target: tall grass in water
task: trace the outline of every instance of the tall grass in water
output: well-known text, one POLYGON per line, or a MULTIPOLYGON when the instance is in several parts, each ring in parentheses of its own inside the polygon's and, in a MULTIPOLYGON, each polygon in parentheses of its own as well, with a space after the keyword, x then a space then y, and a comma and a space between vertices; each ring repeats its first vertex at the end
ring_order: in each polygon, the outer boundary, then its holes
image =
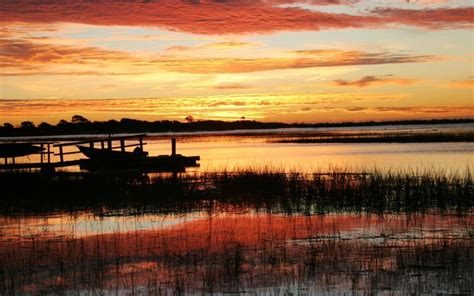
POLYGON ((472 177, 469 171, 462 175, 440 173, 427 171, 423 172, 394 172, 382 173, 378 171, 367 173, 351 173, 346 170, 337 170, 327 173, 316 173, 308 175, 297 173, 288 173, 268 171, 242 171, 234 173, 225 172, 205 174, 205 178, 210 180, 221 192, 220 199, 229 202, 234 200, 271 209, 277 209, 287 212, 304 212, 309 213, 335 211, 358 211, 381 212, 387 211, 402 212, 411 212, 424 211, 434 208, 442 210, 455 209, 462 211, 469 210, 473 205, 474 199, 472 181, 472 177))
POLYGON ((139 213, 148 212, 185 212, 201 209, 211 210, 215 204, 225 204, 286 213, 321 213, 335 211, 394 212, 422 212, 430 209, 468 211, 473 207, 474 200, 472 175, 468 170, 463 174, 449 174, 445 172, 430 171, 382 172, 375 170, 363 173, 353 173, 344 169, 306 174, 296 172, 288 173, 273 169, 227 171, 172 175, 112 175, 73 173, 61 173, 50 175, 35 173, 0 173, 0 186, 2 193, 0 200, 2 214, 65 211, 112 209, 139 213))
POLYGON ((269 142, 280 143, 297 143, 301 144, 318 143, 429 143, 452 142, 474 142, 474 133, 469 131, 469 132, 425 132, 421 133, 417 132, 384 132, 355 132, 351 133, 347 132, 310 134, 295 136, 280 137, 269 140, 269 142))
POLYGON ((95 234, 78 237, 25 237, 9 240, 0 238, 0 294, 54 294, 84 292, 111 294, 168 294, 244 292, 253 293, 282 294, 288 292, 306 294, 322 293, 332 294, 353 292, 415 294, 438 292, 468 294, 474 291, 472 214, 473 200, 472 176, 468 171, 462 175, 439 172, 377 172, 355 173, 345 169, 303 174, 270 168, 173 175, 111 175, 62 173, 49 175, 34 173, 0 173, 0 207, 3 215, 40 215, 55 212, 91 211, 99 215, 119 214, 130 215, 149 213, 182 213, 205 210, 209 216, 169 227, 95 234))

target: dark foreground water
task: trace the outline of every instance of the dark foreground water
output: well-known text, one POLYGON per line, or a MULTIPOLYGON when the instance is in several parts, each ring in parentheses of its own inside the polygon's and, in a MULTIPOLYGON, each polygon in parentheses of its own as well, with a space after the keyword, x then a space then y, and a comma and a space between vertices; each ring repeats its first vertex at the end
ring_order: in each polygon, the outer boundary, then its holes
POLYGON ((233 212, 228 210, 213 212, 193 212, 183 215, 108 216, 99 217, 86 213, 52 215, 23 218, 13 217, 1 219, 0 238, 0 290, 19 294, 92 293, 123 295, 132 293, 136 295, 161 294, 204 293, 299 294, 387 293, 397 295, 411 293, 428 295, 438 293, 470 295, 474 290, 474 250, 473 238, 474 213, 460 215, 451 213, 389 214, 334 213, 322 215, 287 215, 250 211, 233 212))

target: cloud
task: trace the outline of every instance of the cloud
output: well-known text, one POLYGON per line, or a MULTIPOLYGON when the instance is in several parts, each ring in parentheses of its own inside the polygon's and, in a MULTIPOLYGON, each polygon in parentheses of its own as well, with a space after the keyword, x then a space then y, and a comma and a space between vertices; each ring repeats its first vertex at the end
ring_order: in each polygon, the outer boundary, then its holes
POLYGON ((173 53, 188 52, 200 50, 208 50, 206 49, 215 50, 227 50, 239 48, 252 47, 257 47, 261 46, 261 44, 253 42, 230 41, 225 42, 220 42, 205 44, 197 46, 186 46, 176 45, 168 47, 165 50, 168 52, 173 53))
MULTIPOLYGON (((6 22, 51 23, 60 22, 81 23, 99 25, 150 26, 172 30, 203 34, 226 34, 259 33, 279 31, 306 30, 317 30, 325 28, 333 28, 356 27, 361 25, 368 26, 379 22, 372 17, 337 14, 314 11, 291 7, 283 7, 277 4, 297 3, 302 1, 214 1, 210 0, 192 1, 169 0, 165 1, 116 1, 108 0, 97 2, 82 0, 46 1, 23 1, 3 1, 0 11, 0 19, 6 22)), ((328 4, 335 1, 324 1, 320 3, 328 4)), ((318 1, 312 1, 314 5, 318 1)))
POLYGON ((217 49, 230 49, 248 47, 256 47, 261 46, 261 45, 257 43, 247 42, 231 41, 227 41, 229 42, 220 42, 208 44, 203 46, 204 48, 217 49))
POLYGON ((58 23, 62 22, 90 24, 95 25, 156 27, 169 30, 193 33, 219 35, 226 34, 265 33, 281 31, 296 31, 351 28, 372 28, 392 24, 402 24, 433 29, 460 28, 471 27, 473 20, 473 7, 423 9, 419 10, 392 8, 380 8, 368 13, 355 15, 340 13, 334 13, 305 9, 284 4, 310 4, 314 6, 333 4, 352 4, 360 1, 326 0, 319 1, 301 0, 206 0, 184 1, 178 0, 156 1, 121 1, 105 0, 99 1, 77 0, 49 0, 37 1, 19 0, 15 1, 1 0, 0 19, 4 23, 18 22, 35 23, 58 23))
POLYGON ((67 45, 57 45, 32 42, 26 39, 0 39, 0 65, 3 69, 0 75, 5 76, 50 75, 66 75, 70 72, 71 75, 97 75, 101 74, 120 75, 154 73, 158 70, 173 72, 197 74, 244 73, 263 71, 320 67, 409 63, 438 61, 441 57, 422 55, 414 55, 385 52, 369 52, 345 50, 304 50, 281 53, 282 57, 254 58, 185 58, 179 59, 163 56, 159 59, 155 59, 145 56, 132 55, 126 52, 93 47, 86 47, 67 45), (53 65, 81 65, 95 68, 88 68, 87 71, 55 71, 46 68, 53 65), (17 71, 4 71, 9 68, 17 71))
POLYGON ((33 70, 33 71, 28 70, 26 71, 9 71, 11 72, 0 71, 0 76, 18 77, 25 76, 129 76, 142 75, 147 73, 139 72, 117 72, 95 71, 40 71, 42 70, 37 71, 33 70))
POLYGON ((459 7, 457 8, 444 8, 424 9, 418 10, 394 8, 379 8, 373 11, 375 15, 379 16, 389 23, 395 23, 420 27, 424 27, 432 30, 441 29, 468 28, 473 28, 474 18, 474 7, 459 7))
POLYGON ((121 62, 132 59, 130 55, 119 51, 108 50, 95 47, 80 47, 61 45, 55 45, 40 43, 34 43, 26 40, 18 39, 8 40, 10 39, 0 39, 0 67, 4 68, 11 67, 25 69, 34 69, 41 65, 50 64, 102 64, 105 62, 121 62))
POLYGON ((440 57, 423 55, 413 55, 384 52, 373 53, 360 51, 340 50, 303 50, 292 52, 292 56, 282 57, 260 58, 207 58, 185 59, 165 59, 152 61, 153 63, 169 71, 199 74, 218 73, 244 73, 262 71, 290 69, 297 69, 317 67, 327 67, 346 66, 407 63, 428 62, 440 60, 440 57))
POLYGON ((474 107, 471 103, 463 106, 451 106, 447 105, 435 106, 386 106, 385 94, 337 93, 309 93, 307 94, 264 94, 203 96, 195 97, 116 99, 74 99, 12 100, 4 99, 0 100, 0 116, 4 121, 21 122, 27 117, 38 123, 47 119, 51 122, 56 122, 63 118, 79 113, 90 119, 108 120, 112 118, 119 119, 123 117, 140 118, 150 120, 160 119, 181 120, 190 113, 197 118, 237 120, 244 116, 249 119, 254 119, 270 121, 305 122, 336 120, 366 120, 394 118, 425 118, 472 117, 474 113, 474 107), (370 100, 371 106, 366 105, 370 100))
POLYGON ((452 81, 444 85, 444 87, 451 88, 468 88, 473 89, 474 87, 474 79, 468 79, 464 80, 458 80, 452 81))
MULTIPOLYGON (((370 107, 364 108, 360 110, 356 110, 357 112, 361 111, 365 112, 388 113, 401 113, 424 114, 446 114, 450 113, 450 114, 454 113, 455 114, 459 112, 462 113, 474 113, 474 106, 452 107, 446 107, 440 106, 438 107, 370 107)), ((348 112, 352 110, 347 109, 348 112)))
POLYGON ((214 89, 225 90, 243 89, 247 89, 251 87, 249 86, 244 84, 236 83, 222 83, 213 87, 214 89))
POLYGON ((353 86, 362 88, 367 87, 378 86, 387 84, 408 85, 414 84, 420 80, 415 79, 393 77, 392 75, 388 75, 384 76, 365 76, 360 79, 351 81, 339 79, 332 82, 332 85, 339 86, 353 86))

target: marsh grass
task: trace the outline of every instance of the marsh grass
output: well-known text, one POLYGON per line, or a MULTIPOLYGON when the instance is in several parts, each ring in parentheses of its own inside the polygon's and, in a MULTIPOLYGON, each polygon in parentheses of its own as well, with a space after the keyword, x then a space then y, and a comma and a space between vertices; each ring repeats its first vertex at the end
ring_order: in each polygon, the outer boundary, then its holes
POLYGON ((311 214, 339 211, 374 212, 425 212, 431 209, 446 210, 469 211, 473 206, 474 199, 472 174, 468 171, 463 174, 456 174, 443 171, 389 171, 383 173, 374 169, 369 172, 357 173, 351 172, 347 169, 334 169, 330 172, 318 172, 311 174, 292 172, 288 173, 272 168, 262 169, 243 169, 231 172, 227 171, 181 174, 167 174, 151 175, 67 173, 45 174, 31 172, 0 172, 0 186, 2 193, 0 200, 2 215, 65 211, 89 210, 96 211, 124 211, 129 214, 140 214, 148 212, 166 213, 189 212, 197 209, 210 210, 217 204, 221 206, 226 205, 274 212, 311 214))
POLYGON ((296 136, 276 137, 272 139, 268 140, 268 142, 279 143, 298 143, 302 144, 317 143, 426 143, 449 142, 474 142, 474 133, 469 131, 469 132, 395 132, 381 132, 377 133, 371 132, 359 132, 349 133, 345 132, 333 133, 318 133, 296 136))
POLYGON ((77 237, 58 236, 48 237, 35 236, 13 239, 0 237, 0 294, 95 294, 166 295, 252 293, 272 295, 299 294, 370 294, 375 293, 398 294, 427 294, 438 293, 471 294, 474 290, 474 254, 472 224, 473 194, 472 177, 469 171, 459 175, 443 171, 377 171, 359 172, 346 168, 334 168, 328 172, 319 171, 312 174, 285 171, 278 168, 251 169, 183 174, 113 174, 6 172, 0 174, 1 197, 0 206, 3 216, 38 217, 59 213, 73 216, 82 211, 89 212, 100 218, 111 215, 139 216, 149 213, 174 216, 197 212, 208 214, 203 221, 168 229, 131 230, 77 237), (349 237, 345 226, 375 214, 378 219, 349 237), (383 224, 402 217, 403 230, 397 231, 383 224), (324 223, 318 220, 347 214, 356 215, 350 219, 324 223), (429 219, 436 219, 457 229, 438 229, 429 219), (264 219, 251 223, 262 215, 264 219))

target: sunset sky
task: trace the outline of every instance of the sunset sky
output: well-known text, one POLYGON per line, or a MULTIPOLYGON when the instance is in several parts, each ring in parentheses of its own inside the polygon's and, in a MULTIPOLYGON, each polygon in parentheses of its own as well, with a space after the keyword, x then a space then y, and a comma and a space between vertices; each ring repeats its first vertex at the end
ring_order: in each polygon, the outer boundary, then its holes
POLYGON ((189 114, 198 119, 238 120, 243 117, 250 120, 293 122, 323 122, 439 118, 474 118, 474 34, 474 6, 470 0, 190 0, 140 0, 135 1, 89 0, 0 0, 0 124, 8 121, 16 124, 25 120, 54 123, 78 113, 92 120, 120 119, 124 117, 148 120, 183 120, 189 114))

